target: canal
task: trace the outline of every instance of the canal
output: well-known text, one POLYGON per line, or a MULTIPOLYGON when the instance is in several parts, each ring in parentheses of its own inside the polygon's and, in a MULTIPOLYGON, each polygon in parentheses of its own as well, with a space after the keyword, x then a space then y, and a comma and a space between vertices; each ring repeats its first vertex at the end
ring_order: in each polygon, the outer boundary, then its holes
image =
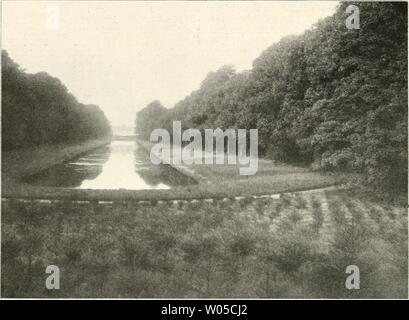
POLYGON ((48 169, 27 178, 24 182, 34 185, 53 187, 85 189, 133 190, 166 189, 170 189, 174 187, 195 183, 193 179, 184 175, 172 167, 165 165, 155 165, 151 163, 148 152, 142 148, 134 141, 112 141, 110 144, 100 147, 69 161, 53 166, 48 169))

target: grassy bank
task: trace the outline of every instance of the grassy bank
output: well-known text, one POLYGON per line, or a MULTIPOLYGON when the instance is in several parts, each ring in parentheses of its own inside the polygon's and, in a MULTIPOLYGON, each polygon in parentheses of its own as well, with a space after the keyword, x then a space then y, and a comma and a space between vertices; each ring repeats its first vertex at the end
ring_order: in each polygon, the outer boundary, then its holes
POLYGON ((109 143, 110 139, 99 139, 97 140, 90 140, 80 143, 73 144, 45 145, 2 152, 2 156, 1 161, 2 167, 1 171, 2 175, 2 197, 10 197, 27 196, 36 189, 23 183, 22 179, 40 172, 54 165, 76 157, 86 152, 109 143))
MULTIPOLYGON (((182 193, 180 194, 177 189, 173 191, 179 196, 174 199, 196 199, 215 198, 219 199, 237 196, 263 195, 323 188, 341 184, 345 181, 345 177, 341 178, 340 176, 311 171, 310 169, 278 163, 268 159, 258 159, 258 169, 256 174, 247 176, 240 175, 240 164, 204 164, 204 159, 202 164, 188 164, 175 165, 172 160, 172 166, 186 175, 191 177, 197 181, 198 185, 191 187, 185 187, 181 189, 182 193)), ((153 144, 147 141, 138 140, 138 144, 145 149, 148 156, 153 144)))
POLYGON ((2 202, 2 293, 4 297, 231 297, 301 298, 314 297, 361 298, 368 297, 407 298, 407 221, 405 208, 382 206, 338 191, 284 195, 279 199, 265 198, 255 199, 200 201, 169 201, 96 203, 58 202, 45 203, 8 200, 2 202), (61 273, 61 290, 45 290, 45 267, 51 264, 59 266, 61 273), (352 264, 360 268, 360 290, 346 290, 345 285, 345 267, 352 264))
POLYGON ((2 172, 3 178, 18 180, 25 177, 39 172, 53 165, 73 158, 93 149, 100 147, 110 142, 110 139, 97 139, 95 140, 89 140, 84 142, 72 144, 45 145, 2 152, 2 172))

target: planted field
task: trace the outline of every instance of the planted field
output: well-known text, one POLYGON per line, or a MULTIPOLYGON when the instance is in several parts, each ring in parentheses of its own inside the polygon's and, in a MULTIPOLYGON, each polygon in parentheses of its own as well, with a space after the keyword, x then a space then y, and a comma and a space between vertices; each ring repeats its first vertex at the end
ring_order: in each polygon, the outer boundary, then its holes
POLYGON ((282 194, 280 198, 235 198, 220 200, 128 202, 82 202, 58 201, 46 202, 6 200, 2 202, 2 293, 4 297, 256 297, 274 298, 339 297, 351 298, 374 297, 407 297, 407 221, 405 208, 386 206, 355 198, 339 191, 282 194), (49 265, 57 265, 61 271, 61 290, 47 290, 44 283, 47 276, 44 269, 49 265), (346 275, 345 270, 347 265, 358 265, 360 270, 360 290, 346 290, 345 285, 346 275))

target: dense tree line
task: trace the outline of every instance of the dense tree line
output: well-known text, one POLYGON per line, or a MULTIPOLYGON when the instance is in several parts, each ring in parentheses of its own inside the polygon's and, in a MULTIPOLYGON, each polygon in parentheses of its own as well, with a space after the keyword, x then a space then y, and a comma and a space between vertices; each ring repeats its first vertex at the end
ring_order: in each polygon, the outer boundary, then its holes
POLYGON ((138 137, 145 140, 149 140, 150 134, 154 128, 164 128, 162 125, 168 124, 170 118, 170 114, 168 114, 168 110, 158 101, 154 101, 149 103, 145 108, 139 111, 135 123, 135 128, 137 128, 137 133, 138 137))
POLYGON ((34 74, 26 73, 11 59, 6 51, 2 51, 2 149, 9 149, 51 143, 62 143, 78 141, 106 136, 111 133, 111 128, 102 110, 97 105, 86 105, 79 103, 76 99, 59 80, 43 72, 34 74))
POLYGON ((144 122, 145 126, 137 126, 137 134, 146 137, 156 127, 168 128, 172 120, 181 120, 184 127, 207 128, 259 128, 259 150, 264 155, 281 161, 312 164, 316 168, 362 173, 365 182, 382 189, 406 191, 407 185, 407 3, 363 3, 356 3, 360 10, 360 30, 349 30, 344 23, 348 15, 345 8, 351 3, 341 3, 333 16, 323 19, 302 35, 286 37, 266 50, 254 61, 252 70, 238 73, 230 66, 223 67, 217 71, 209 73, 200 88, 168 110, 150 105, 137 114, 138 124, 144 122))

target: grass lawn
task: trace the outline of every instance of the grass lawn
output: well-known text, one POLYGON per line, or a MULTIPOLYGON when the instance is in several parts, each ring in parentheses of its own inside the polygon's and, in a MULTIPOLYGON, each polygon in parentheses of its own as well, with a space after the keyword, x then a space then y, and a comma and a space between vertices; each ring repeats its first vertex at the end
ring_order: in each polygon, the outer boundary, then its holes
MULTIPOLYGON (((314 172, 307 168, 298 167, 279 163, 266 159, 259 159, 258 164, 258 169, 256 174, 247 176, 239 174, 240 164, 231 165, 227 164, 204 164, 204 160, 199 164, 186 164, 176 165, 172 164, 172 166, 184 174, 193 178, 198 182, 198 185, 181 188, 182 193, 180 199, 188 199, 221 198, 239 196, 262 195, 322 188, 342 184, 346 179, 334 174, 331 175, 318 172, 314 172)), ((145 141, 137 141, 146 151, 148 156, 152 144, 145 141)), ((174 189, 175 194, 179 195, 179 191, 174 189)))

